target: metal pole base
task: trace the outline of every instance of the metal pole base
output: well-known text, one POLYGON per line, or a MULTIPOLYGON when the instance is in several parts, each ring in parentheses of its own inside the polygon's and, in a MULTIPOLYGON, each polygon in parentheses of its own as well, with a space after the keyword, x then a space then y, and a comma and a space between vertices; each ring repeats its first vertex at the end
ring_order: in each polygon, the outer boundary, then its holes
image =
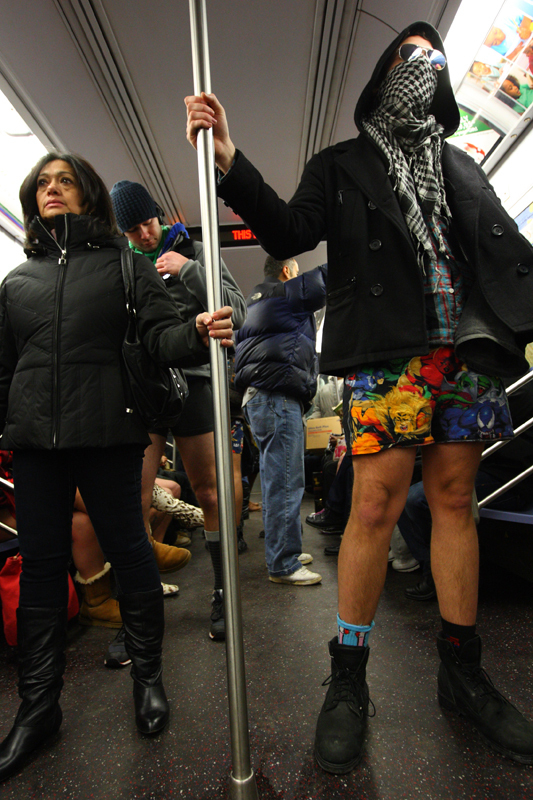
POLYGON ((231 800, 259 800, 254 772, 252 772, 250 776, 243 780, 239 780, 234 777, 232 772, 230 775, 230 795, 231 800))

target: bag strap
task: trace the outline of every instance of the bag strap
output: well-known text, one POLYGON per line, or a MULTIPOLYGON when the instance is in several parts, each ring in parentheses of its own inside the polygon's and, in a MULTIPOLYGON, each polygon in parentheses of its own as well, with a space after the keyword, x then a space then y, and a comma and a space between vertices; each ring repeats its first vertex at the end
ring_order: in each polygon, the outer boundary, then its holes
POLYGON ((135 318, 136 314, 135 301, 135 277, 133 265, 133 252, 129 246, 121 249, 121 267, 125 291, 126 301, 126 306, 129 316, 135 318))

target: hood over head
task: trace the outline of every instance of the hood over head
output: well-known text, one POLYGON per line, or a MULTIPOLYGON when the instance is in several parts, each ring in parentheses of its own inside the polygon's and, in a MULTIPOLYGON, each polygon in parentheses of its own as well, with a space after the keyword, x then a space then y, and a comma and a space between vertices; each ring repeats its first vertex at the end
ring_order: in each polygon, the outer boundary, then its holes
MULTIPOLYGON (((376 91, 386 74, 388 66, 404 40, 411 35, 420 35, 429 40, 435 49, 445 53, 442 40, 436 29, 429 22, 419 21, 411 24, 400 33, 384 52, 380 58, 374 70, 371 78, 361 94, 356 107, 354 116, 357 127, 362 130, 361 120, 372 109, 376 96, 376 91)), ((460 119, 458 107, 451 86, 448 64, 444 69, 437 72, 437 86, 429 111, 444 128, 444 137, 450 136, 457 129, 460 119)))

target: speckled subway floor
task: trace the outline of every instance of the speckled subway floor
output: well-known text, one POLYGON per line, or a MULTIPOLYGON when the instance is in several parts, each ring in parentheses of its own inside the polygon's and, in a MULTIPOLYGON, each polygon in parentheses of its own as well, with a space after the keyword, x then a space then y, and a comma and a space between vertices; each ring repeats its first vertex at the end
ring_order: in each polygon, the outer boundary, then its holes
MULTIPOLYGON (((324 575, 322 585, 296 588, 270 583, 266 575, 260 513, 252 513, 244 530, 250 549, 240 556, 252 760, 260 800, 438 800, 532 800, 533 771, 490 753, 462 720, 441 712, 436 699, 437 658, 434 637, 438 622, 437 604, 408 601, 402 590, 419 579, 417 573, 406 575, 389 571, 371 642, 369 684, 377 715, 370 720, 366 753, 359 768, 349 776, 335 777, 320 771, 312 756, 313 731, 325 690, 320 685, 328 674, 327 642, 335 633, 336 591, 336 559, 323 554, 324 545, 337 541, 305 526, 304 550, 315 555, 314 567, 324 575)), ((68 662, 62 699, 64 722, 57 739, 39 752, 22 772, 0 786, 1 800, 75 800, 222 800, 229 797, 228 780, 231 762, 228 727, 224 644, 210 641, 208 634, 212 579, 208 553, 198 530, 191 546, 193 557, 186 569, 174 576, 180 586, 180 597, 166 599, 165 684, 172 706, 170 726, 157 738, 148 739, 135 732, 129 670, 114 671, 103 668, 103 655, 114 631, 72 625, 69 632, 68 662)), ((489 567, 483 571, 478 629, 485 641, 484 665, 497 685, 532 719, 533 627, 532 585, 489 567)), ((8 732, 17 707, 15 656, 2 639, 0 643, 0 685, 2 689, 1 737, 8 732)), ((302 520, 313 508, 307 494, 302 507, 302 520)))

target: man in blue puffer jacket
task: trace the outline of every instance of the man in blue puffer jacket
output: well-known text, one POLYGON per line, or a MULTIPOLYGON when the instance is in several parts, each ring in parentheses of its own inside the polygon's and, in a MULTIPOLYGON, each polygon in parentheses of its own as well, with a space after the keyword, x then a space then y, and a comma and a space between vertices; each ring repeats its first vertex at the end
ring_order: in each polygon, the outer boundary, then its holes
POLYGON ((248 315, 245 324, 236 335, 236 387, 244 393, 243 408, 260 452, 260 470, 263 500, 263 519, 265 531, 265 550, 269 579, 274 582, 302 586, 319 583, 322 577, 306 568, 313 558, 302 552, 300 509, 304 488, 304 443, 302 413, 315 394, 318 363, 315 347, 316 331, 314 312, 325 304, 326 264, 299 276, 296 260, 277 261, 268 256, 264 266, 265 281, 255 287, 247 301, 248 315))

